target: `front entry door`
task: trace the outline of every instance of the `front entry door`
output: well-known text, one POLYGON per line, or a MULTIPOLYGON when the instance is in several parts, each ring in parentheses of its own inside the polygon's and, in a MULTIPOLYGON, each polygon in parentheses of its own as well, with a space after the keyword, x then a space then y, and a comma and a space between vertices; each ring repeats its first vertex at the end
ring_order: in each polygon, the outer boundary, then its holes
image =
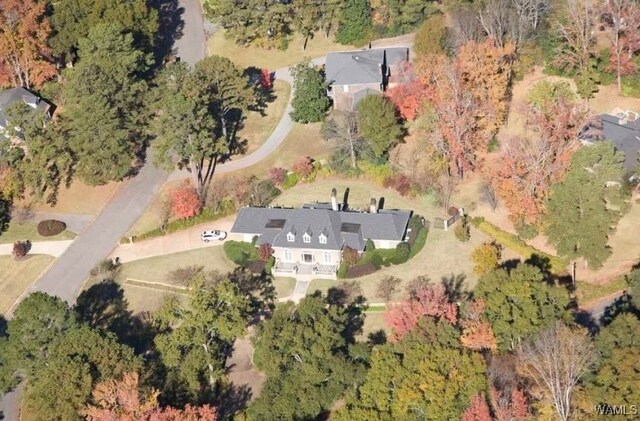
POLYGON ((303 261, 305 263, 313 263, 313 255, 310 253, 302 253, 303 261))

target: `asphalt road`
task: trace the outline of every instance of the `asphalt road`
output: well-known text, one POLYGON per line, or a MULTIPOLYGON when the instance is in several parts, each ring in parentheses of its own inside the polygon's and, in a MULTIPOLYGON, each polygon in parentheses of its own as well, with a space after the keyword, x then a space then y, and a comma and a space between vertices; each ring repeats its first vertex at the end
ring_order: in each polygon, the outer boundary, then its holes
POLYGON ((177 56, 192 67, 206 56, 206 43, 203 12, 200 0, 180 0, 180 7, 182 10, 181 18, 184 24, 181 37, 177 39, 174 45, 177 51, 177 56))

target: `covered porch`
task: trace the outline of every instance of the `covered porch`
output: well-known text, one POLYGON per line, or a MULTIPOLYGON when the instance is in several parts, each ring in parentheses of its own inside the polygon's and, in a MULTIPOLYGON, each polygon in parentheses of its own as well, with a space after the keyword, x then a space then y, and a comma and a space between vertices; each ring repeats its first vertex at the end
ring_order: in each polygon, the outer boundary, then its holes
POLYGON ((286 262, 276 259, 272 272, 274 276, 291 276, 295 277, 297 275, 310 275, 318 279, 337 279, 337 265, 330 265, 314 263, 286 262))

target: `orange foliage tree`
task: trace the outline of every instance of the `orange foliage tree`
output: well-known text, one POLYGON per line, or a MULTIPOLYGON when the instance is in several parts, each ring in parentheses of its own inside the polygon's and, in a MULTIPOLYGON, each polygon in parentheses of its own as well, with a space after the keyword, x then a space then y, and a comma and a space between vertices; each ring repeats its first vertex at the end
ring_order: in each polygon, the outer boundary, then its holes
POLYGON ((46 10, 47 2, 31 0, 2 0, 0 7, 0 86, 15 86, 38 87, 56 74, 56 68, 51 59, 51 52, 48 46, 47 41, 51 33, 51 28, 46 17, 46 10))
POLYGON ((112 379, 96 385, 92 393, 93 403, 80 412, 89 421, 103 421, 107 420, 130 421, 217 421, 216 409, 208 405, 204 405, 200 407, 194 407, 189 405, 183 410, 170 407, 160 407, 157 400, 159 392, 153 388, 149 393, 142 396, 139 390, 139 377, 137 373, 126 373, 121 380, 112 379))
POLYGON ((201 208, 201 202, 196 190, 186 180, 181 186, 176 189, 172 194, 171 206, 173 215, 178 218, 189 218, 198 214, 201 208))
POLYGON ((512 75, 512 65, 515 58, 515 45, 508 43, 503 47, 497 47, 490 38, 482 42, 468 42, 461 47, 457 54, 457 58, 462 68, 465 84, 478 102, 482 105, 482 112, 479 116, 480 128, 489 134, 496 133, 506 116, 508 105, 508 93, 512 75))
POLYGON ((428 286, 418 291, 409 299, 391 307, 383 316, 386 324, 393 330, 389 340, 394 342, 399 340, 416 326, 421 318, 425 316, 430 316, 446 320, 454 325, 457 321, 457 307, 455 303, 450 302, 445 290, 443 286, 439 285, 437 286, 428 286))
POLYGON ((470 406, 466 409, 462 415, 462 421, 492 421, 492 419, 489 407, 485 399, 481 395, 477 395, 473 397, 470 406))
POLYGON ((528 419, 529 415, 528 401, 524 391, 514 387, 508 395, 502 394, 493 386, 490 393, 490 399, 495 417, 497 421, 511 421, 528 419))
POLYGON ((415 74, 413 67, 410 63, 407 63, 401 67, 399 73, 394 81, 396 85, 388 89, 385 94, 394 105, 399 112, 403 119, 411 121, 415 119, 418 113, 420 106, 426 98, 425 87, 418 79, 415 74))
POLYGON ((487 349, 492 351, 497 349, 497 341, 494 333, 489 323, 483 317, 485 306, 484 300, 472 300, 469 304, 464 316, 461 321, 460 324, 463 329, 462 334, 460 339, 463 346, 473 350, 480 350, 487 349))
POLYGON ((530 137, 513 137, 504 145, 497 168, 491 172, 492 183, 507 207, 514 222, 523 222, 529 224, 537 224, 545 209, 544 204, 551 185, 563 180, 569 166, 572 155, 579 146, 577 135, 586 119, 584 113, 575 105, 561 99, 548 104, 541 109, 531 108, 527 110, 529 117, 527 125, 535 134, 530 137))

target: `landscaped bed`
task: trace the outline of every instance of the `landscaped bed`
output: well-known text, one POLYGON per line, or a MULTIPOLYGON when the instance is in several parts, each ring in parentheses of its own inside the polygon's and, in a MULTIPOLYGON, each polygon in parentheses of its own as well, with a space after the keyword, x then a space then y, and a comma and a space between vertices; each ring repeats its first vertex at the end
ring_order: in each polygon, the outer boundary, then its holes
POLYGON ((76 236, 71 231, 65 230, 56 235, 48 236, 41 236, 38 232, 36 223, 25 223, 21 225, 12 221, 9 225, 8 229, 1 234, 0 235, 0 244, 12 243, 16 241, 24 241, 28 240, 32 242, 39 241, 52 241, 73 239, 76 236))

